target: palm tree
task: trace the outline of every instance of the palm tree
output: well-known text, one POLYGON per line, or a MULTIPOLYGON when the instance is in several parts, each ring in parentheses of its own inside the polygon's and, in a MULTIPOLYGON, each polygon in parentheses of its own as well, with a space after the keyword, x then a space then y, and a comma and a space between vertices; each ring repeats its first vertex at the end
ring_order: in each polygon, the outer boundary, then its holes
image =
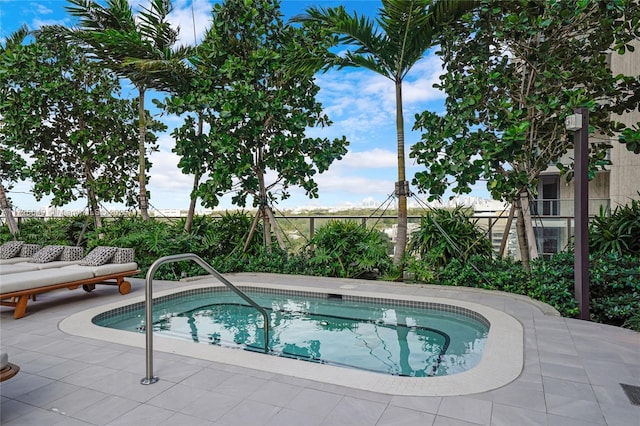
POLYGON ((68 0, 73 5, 66 7, 70 14, 80 18, 79 28, 72 31, 72 35, 82 43, 88 45, 89 49, 103 64, 121 77, 129 79, 139 92, 139 207, 144 220, 148 219, 148 200, 146 188, 146 157, 145 153, 147 124, 147 119, 144 107, 146 89, 170 90, 184 78, 181 60, 189 55, 191 49, 184 47, 172 49, 178 39, 179 29, 173 29, 166 18, 172 10, 171 0, 151 0, 148 8, 142 7, 139 15, 135 16, 127 0, 108 0, 106 7, 99 4, 94 0, 68 0))
POLYGON ((342 5, 336 8, 308 8, 305 15, 294 17, 293 21, 317 26, 338 37, 338 43, 351 48, 341 56, 328 52, 322 59, 325 71, 334 67, 362 67, 373 71, 393 81, 395 86, 398 180, 396 184, 395 193, 398 198, 398 213, 397 236, 394 257, 394 264, 400 264, 405 252, 407 240, 407 197, 410 193, 405 171, 405 143, 402 92, 402 82, 411 69, 423 56, 427 49, 433 46, 436 37, 446 18, 457 17, 477 2, 469 0, 382 0, 382 7, 375 21, 356 13, 348 14, 342 5))

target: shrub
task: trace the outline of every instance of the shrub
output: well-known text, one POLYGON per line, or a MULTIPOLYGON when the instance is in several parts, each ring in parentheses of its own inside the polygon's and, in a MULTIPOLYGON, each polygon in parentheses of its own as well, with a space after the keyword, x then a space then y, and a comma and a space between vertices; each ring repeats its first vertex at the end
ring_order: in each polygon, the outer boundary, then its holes
POLYGON ((470 217, 462 207, 458 206, 454 209, 434 209, 427 212, 421 219, 420 228, 412 234, 407 250, 411 254, 417 257, 436 271, 444 267, 453 259, 466 260, 471 256, 478 255, 490 258, 493 252, 492 244, 483 231, 477 225, 477 221, 472 221, 470 217))
POLYGON ((600 253, 612 252, 622 255, 629 254, 640 256, 640 219, 640 200, 631 200, 630 204, 616 207, 611 215, 607 215, 605 210, 601 207, 599 215, 590 222, 589 237, 589 244, 591 252, 602 252, 600 253))
MULTIPOLYGON (((45 245, 54 244, 86 247, 87 241, 87 233, 93 229, 93 221, 85 215, 76 215, 52 219, 32 218, 21 221, 16 239, 21 240, 27 243, 45 245)), ((0 227, 0 241, 7 241, 15 239, 10 233, 7 225, 0 227)))
POLYGON ((387 272, 392 268, 392 262, 386 251, 386 240, 380 232, 360 225, 353 221, 345 221, 331 220, 324 226, 318 229, 313 237, 305 248, 309 261, 309 266, 314 269, 317 275, 352 278, 378 276, 387 272))

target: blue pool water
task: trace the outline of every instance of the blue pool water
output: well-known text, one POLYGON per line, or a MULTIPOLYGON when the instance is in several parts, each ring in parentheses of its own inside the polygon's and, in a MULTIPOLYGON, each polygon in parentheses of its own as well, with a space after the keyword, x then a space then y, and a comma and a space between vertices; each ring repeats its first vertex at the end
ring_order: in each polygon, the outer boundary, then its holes
MULTIPOLYGON (((423 377, 455 374, 473 368, 480 361, 489 329, 487 321, 473 312, 450 306, 365 298, 348 298, 337 295, 316 295, 309 293, 273 292, 267 293, 245 289, 248 295, 268 311, 270 324, 269 349, 275 355, 356 368, 396 375, 423 377)), ((264 349, 263 316, 236 295, 222 289, 210 288, 191 293, 174 295, 162 298, 154 303, 154 334, 189 340, 198 343, 260 351, 264 349)), ((144 305, 140 304, 102 314, 93 319, 96 325, 142 333, 146 332, 144 305)))

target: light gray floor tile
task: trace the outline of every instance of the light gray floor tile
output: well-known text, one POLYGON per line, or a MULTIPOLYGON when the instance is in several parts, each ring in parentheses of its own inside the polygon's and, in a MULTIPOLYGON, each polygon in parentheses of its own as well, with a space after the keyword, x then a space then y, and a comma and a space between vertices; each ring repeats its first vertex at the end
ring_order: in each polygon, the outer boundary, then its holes
POLYGON ((180 411, 207 392, 206 390, 183 385, 181 384, 177 384, 165 390, 158 395, 150 399, 148 403, 154 406, 176 411, 180 411))
POLYGON ((631 403, 629 399, 623 389, 620 385, 615 385, 611 386, 593 386, 592 388, 600 405, 615 406, 619 406, 624 408, 628 407, 631 403))
POLYGON ((72 417, 98 425, 105 425, 117 419, 140 405, 138 402, 115 396, 108 396, 97 403, 88 406, 81 410, 76 412, 72 417))
POLYGON ((278 406, 283 407, 293 398, 304 389, 298 386, 273 381, 269 381, 255 391, 249 398, 256 401, 278 406))
POLYGON ((477 426, 479 423, 473 423, 453 418, 442 416, 436 416, 432 426, 477 426))
POLYGON ((93 366, 65 377, 60 380, 62 381, 79 386, 95 389, 95 384, 106 378, 118 377, 120 373, 120 370, 99 366, 93 366))
MULTIPOLYGON (((165 361, 159 362, 155 359, 154 364, 154 375, 158 377, 163 381, 168 381, 174 383, 178 383, 189 377, 200 373, 205 370, 202 366, 194 365, 190 365, 182 363, 170 361, 165 361)), ((134 372, 146 376, 146 369, 134 372)))
POLYGON ((608 426, 619 426, 640 425, 640 406, 635 406, 630 404, 626 407, 616 406, 601 406, 602 412, 608 426))
POLYGON ((615 385, 628 379, 632 376, 630 372, 623 363, 619 362, 599 361, 586 360, 584 363, 585 370, 591 384, 596 385, 615 385))
POLYGON ((145 402, 161 393, 175 384, 162 380, 150 385, 142 385, 140 382, 142 376, 137 374, 124 371, 121 371, 116 374, 110 376, 102 377, 91 384, 90 388, 112 395, 119 396, 140 402, 145 402))
POLYGON ((569 355, 556 352, 552 350, 550 351, 539 351, 539 358, 541 363, 554 364, 564 366, 576 367, 577 366, 582 366, 582 358, 578 355, 569 355))
POLYGON ((4 425, 12 420, 20 417, 30 412, 34 407, 16 400, 5 398, 3 398, 0 404, 0 424, 4 425))
POLYGON ((78 360, 67 360, 62 363, 50 367, 41 371, 39 371, 38 375, 49 378, 53 379, 58 380, 62 379, 70 375, 78 373, 83 370, 87 368, 92 367, 92 365, 78 360))
POLYGON ((583 400, 562 396, 550 394, 546 394, 547 412, 552 414, 594 422, 601 422, 603 418, 600 407, 597 402, 583 400))
POLYGON ((595 423, 582 419, 578 419, 560 416, 552 414, 547 414, 547 420, 548 426, 600 426, 605 425, 604 420, 600 423, 595 423))
POLYGON ((196 398, 189 404, 180 410, 181 413, 198 417, 211 421, 215 421, 219 419, 230 410, 240 403, 243 399, 232 396, 209 391, 205 391, 200 397, 196 398))
POLYGON ((492 395, 494 403, 499 403, 511 406, 529 409, 544 413, 546 412, 545 397, 543 391, 533 390, 528 385, 514 384, 514 385, 506 387, 493 391, 489 392, 492 395))
POLYGON ((175 414, 175 412, 165 409, 148 405, 140 405, 135 408, 107 424, 109 426, 129 426, 133 425, 138 426, 155 426, 165 421, 175 414))
POLYGON ((21 372, 13 378, 0 384, 0 394, 9 398, 15 399, 21 395, 31 392, 53 382, 53 380, 39 376, 21 372))
POLYGON ((67 359, 59 357, 35 352, 28 352, 23 354, 15 360, 18 361, 22 372, 36 374, 45 369, 64 363, 67 359))
POLYGON ((552 377, 543 377, 544 389, 545 394, 562 396, 577 399, 589 401, 596 401, 596 397, 592 387, 590 384, 554 378, 552 377))
POLYGON ((80 388, 74 392, 70 393, 52 401, 47 404, 46 408, 53 411, 59 412, 65 415, 73 416, 77 413, 81 412, 86 408, 91 406, 97 404, 109 397, 109 395, 90 389, 80 388))
POLYGON ((306 413, 286 408, 282 408, 268 421, 267 425, 272 426, 299 426, 303 425, 308 426, 317 426, 322 424, 323 418, 317 416, 313 416, 306 413))
POLYGON ((491 409, 491 402, 481 400, 469 397, 444 397, 440 405, 437 415, 484 425, 490 425, 491 409))
POLYGON ((585 383, 589 383, 588 377, 585 371, 582 367, 575 367, 564 365, 548 363, 543 362, 541 365, 542 374, 544 378, 544 376, 561 379, 585 383))
POLYGON ((240 398, 245 398, 254 393, 258 389, 266 384, 268 382, 264 379, 236 374, 231 376, 216 386, 212 388, 213 391, 228 395, 234 396, 240 398))
POLYGON ((29 392, 23 394, 16 397, 17 400, 42 408, 46 408, 49 403, 62 397, 78 390, 78 386, 73 385, 62 382, 55 381, 29 392))
POLYGON ((189 386, 207 390, 211 390, 218 385, 233 376, 233 374, 225 371, 215 369, 205 368, 196 374, 189 376, 180 383, 189 386))
POLYGON ((286 407, 296 411, 306 413, 310 416, 324 418, 335 408, 343 396, 317 390, 305 388, 289 402, 287 403, 286 407))
POLYGON ((404 426, 427 425, 432 425, 436 415, 420 411, 413 410, 396 406, 388 406, 383 413, 376 425, 377 426, 404 426))
POLYGON ((158 426, 213 426, 214 423, 204 419, 179 413, 176 413, 171 416, 165 420, 159 423, 158 422, 158 426))
POLYGON ((394 396, 389 404, 396 406, 406 408, 413 410, 417 410, 422 411, 428 413, 436 414, 438 410, 440 404, 442 400, 442 397, 426 397, 404 396, 394 396))
POLYGON ((268 424, 270 420, 281 408, 277 406, 249 400, 242 401, 231 410, 230 410, 219 419, 217 421, 223 424, 233 426, 260 425, 264 425, 268 424))
POLYGON ((491 426, 547 426, 547 416, 545 412, 536 411, 523 408, 500 404, 495 403, 493 406, 491 418, 491 426))
POLYGON ((354 398, 347 396, 343 398, 324 420, 324 424, 329 425, 375 425, 380 418, 387 405, 381 403, 354 398))
POLYGON ((32 426, 55 425, 67 420, 60 414, 35 407, 32 407, 32 409, 17 418, 15 418, 5 424, 3 421, 3 426, 32 426))

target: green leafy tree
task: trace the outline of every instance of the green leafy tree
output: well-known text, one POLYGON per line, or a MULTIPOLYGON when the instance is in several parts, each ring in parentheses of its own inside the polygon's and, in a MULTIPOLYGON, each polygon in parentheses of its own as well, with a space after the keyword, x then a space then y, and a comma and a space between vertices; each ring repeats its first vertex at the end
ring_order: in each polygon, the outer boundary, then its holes
MULTIPOLYGON (((7 191, 12 189, 15 183, 26 178, 28 174, 25 161, 21 154, 4 143, 3 132, 4 120, 0 113, 0 209, 5 218, 10 233, 15 236, 19 231, 17 223, 13 215, 11 201, 7 195, 7 191)), ((22 43, 28 35, 28 27, 22 26, 15 32, 9 36, 4 45, 0 45, 0 54, 3 57, 10 55, 13 50, 20 49, 22 43)), ((6 99, 7 95, 6 91, 10 89, 5 84, 0 87, 0 93, 2 93, 2 99, 6 99)))
POLYGON ((145 110, 145 95, 148 89, 169 90, 182 81, 183 76, 181 62, 191 51, 187 48, 172 49, 178 39, 179 32, 170 25, 168 17, 172 10, 171 0, 151 0, 148 7, 141 7, 140 13, 135 15, 127 0, 108 0, 106 7, 93 0, 68 0, 72 4, 66 8, 70 14, 80 18, 79 28, 72 31, 72 35, 82 43, 88 45, 93 53, 105 67, 130 80, 139 92, 138 103, 138 142, 139 170, 138 174, 139 188, 139 209, 144 220, 148 219, 148 196, 146 188, 148 167, 146 166, 147 132, 151 120, 145 110))
POLYGON ((391 80, 395 87, 398 178, 395 192, 398 198, 397 240, 394 256, 394 263, 399 264, 404 255, 407 242, 407 197, 409 193, 405 163, 405 130, 403 110, 402 82, 412 68, 434 44, 435 38, 444 25, 447 18, 455 16, 473 5, 474 1, 446 0, 434 2, 430 0, 382 0, 383 7, 379 10, 379 16, 374 20, 356 13, 348 14, 343 6, 332 8, 308 8, 305 16, 297 16, 294 20, 337 36, 336 43, 347 47, 348 51, 335 54, 327 51, 322 59, 326 70, 335 67, 364 67, 391 80))
POLYGON ((99 201, 108 201, 133 203, 135 191, 136 147, 135 119, 136 111, 133 101, 117 98, 120 88, 117 76, 88 58, 84 52, 72 44, 51 27, 44 27, 35 33, 35 42, 6 49, 0 61, 0 83, 4 96, 0 108, 4 123, 0 136, 0 144, 30 156, 34 160, 29 167, 29 176, 33 183, 32 193, 39 199, 52 193, 52 205, 61 206, 79 198, 87 198, 90 209, 95 218, 96 226, 100 226, 99 201))
POLYGON ((325 138, 310 138, 305 135, 306 128, 331 125, 315 97, 319 89, 313 81, 313 72, 294 72, 290 65, 291 58, 301 56, 303 51, 316 48, 317 39, 300 29, 283 24, 278 2, 252 2, 230 0, 213 7, 213 24, 191 61, 197 71, 191 85, 192 91, 181 96, 173 96, 164 103, 171 113, 197 112, 210 127, 206 134, 197 135, 193 115, 174 135, 178 136, 175 150, 181 157, 180 166, 185 173, 207 174, 196 190, 205 206, 216 206, 225 193, 234 192, 232 200, 235 205, 245 206, 249 196, 258 208, 247 242, 251 239, 258 222, 262 219, 265 245, 270 248, 271 229, 272 225, 281 247, 285 249, 271 207, 273 203, 288 197, 290 186, 301 186, 309 197, 318 197, 318 188, 313 176, 327 170, 331 163, 346 153, 345 137, 331 141, 325 138))
MULTIPOLYGON (((454 178, 453 193, 468 193, 478 181, 485 180, 493 197, 513 203, 519 214, 517 225, 521 257, 526 266, 532 254, 528 248, 536 248, 527 202, 541 172, 553 163, 562 171, 570 171, 571 165, 559 161, 574 143, 564 127, 564 119, 578 107, 589 107, 591 128, 608 138, 621 128, 612 120, 613 115, 637 107, 634 77, 612 74, 608 66, 606 52, 613 48, 623 53, 637 34, 640 23, 640 7, 637 2, 623 0, 608 2, 571 1, 499 2, 484 0, 481 7, 446 28, 441 37, 441 54, 446 70, 437 86, 447 94, 445 115, 425 112, 417 117, 415 128, 423 131, 422 140, 413 146, 410 156, 428 169, 415 175, 414 183, 422 190, 428 191, 430 200, 440 197, 450 187, 449 179, 454 178)), ((591 169, 606 165, 606 143, 591 144, 591 169)))

